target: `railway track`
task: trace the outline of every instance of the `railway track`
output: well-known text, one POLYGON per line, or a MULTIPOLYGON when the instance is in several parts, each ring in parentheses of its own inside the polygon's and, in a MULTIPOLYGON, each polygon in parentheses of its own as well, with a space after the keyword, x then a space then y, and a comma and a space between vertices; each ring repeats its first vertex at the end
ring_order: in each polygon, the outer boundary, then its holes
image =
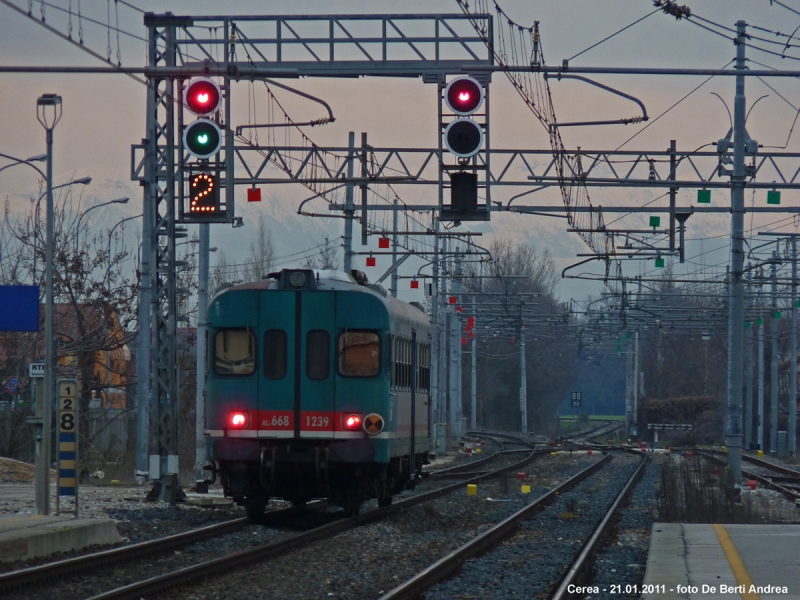
MULTIPOLYGON (((112 549, 0 574, 0 594, 8 593, 56 579, 80 574, 84 572, 170 552, 206 540, 222 536, 237 531, 250 524, 248 518, 244 517, 217 524, 157 539, 112 549)), ((289 508, 270 511, 264 515, 264 524, 279 522, 297 513, 297 509, 289 508)), ((307 505, 306 510, 316 510, 327 506, 327 502, 315 502, 307 505)))
MULTIPOLYGON (((601 468, 611 460, 611 454, 606 454, 600 461, 586 468, 495 526, 474 538, 380 597, 380 600, 396 600, 416 598, 434 585, 446 579, 459 570, 466 561, 493 548, 513 535, 521 523, 544 508, 558 496, 576 486, 601 468)), ((614 514, 636 480, 640 476, 647 457, 643 456, 637 468, 582 551, 565 576, 562 582, 564 588, 584 575, 592 554, 608 531, 614 514)))
MULTIPOLYGON (((178 585, 190 583, 217 573, 228 572, 243 565, 280 556, 290 550, 366 524, 461 489, 467 483, 476 482, 524 467, 545 452, 528 450, 527 456, 509 465, 485 474, 473 476, 465 475, 466 481, 461 481, 399 501, 388 507, 367 511, 356 517, 341 519, 298 534, 292 534, 266 544, 180 569, 92 596, 92 600, 133 598, 137 600, 146 595, 153 595, 178 585)), ((49 586, 54 582, 91 568, 95 573, 100 565, 111 566, 154 557, 198 541, 224 535, 248 525, 247 519, 243 518, 179 535, 30 568, 0 575, 0 594, 7 592, 16 593, 46 582, 49 586)), ((295 508, 268 512, 266 524, 277 522, 297 513, 295 508)))
MULTIPOLYGON (((741 456, 744 461, 759 467, 780 474, 776 476, 765 475, 743 468, 742 475, 756 481, 766 487, 782 494, 789 499, 800 503, 800 472, 771 462, 766 460, 746 455, 741 456)), ((722 451, 698 451, 699 455, 720 465, 725 465, 725 461, 718 456, 722 451)))

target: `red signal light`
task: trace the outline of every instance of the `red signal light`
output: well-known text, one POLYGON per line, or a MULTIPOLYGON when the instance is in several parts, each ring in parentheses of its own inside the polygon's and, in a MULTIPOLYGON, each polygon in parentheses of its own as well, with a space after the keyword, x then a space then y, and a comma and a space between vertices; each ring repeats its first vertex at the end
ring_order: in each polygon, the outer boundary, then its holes
POLYGON ((355 430, 359 429, 362 423, 362 417, 357 414, 350 414, 345 417, 344 421, 344 425, 345 429, 351 430, 355 430))
POLYGON ((191 112, 199 116, 207 116, 216 112, 220 107, 222 97, 220 88, 217 83, 210 79, 204 78, 197 78, 190 81, 184 90, 184 102, 191 112))
POLYGON ((482 85, 474 78, 467 76, 455 77, 447 86, 445 92, 445 101, 449 109, 457 115, 468 115, 474 113, 482 106, 484 99, 484 91, 482 85))
POLYGON ((242 412, 234 412, 230 413, 228 421, 231 428, 237 429, 241 429, 245 427, 249 421, 247 413, 242 412))

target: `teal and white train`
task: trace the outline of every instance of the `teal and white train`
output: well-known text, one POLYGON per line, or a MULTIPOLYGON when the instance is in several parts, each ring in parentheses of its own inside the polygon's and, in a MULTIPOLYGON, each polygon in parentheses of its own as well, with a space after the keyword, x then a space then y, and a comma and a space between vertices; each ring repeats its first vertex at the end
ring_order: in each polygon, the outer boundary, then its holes
POLYGON ((325 498, 356 515, 364 499, 377 498, 380 505, 389 505, 393 496, 410 484, 427 459, 429 447, 430 324, 422 308, 390 297, 382 287, 368 283, 364 273, 286 269, 262 281, 232 286, 218 293, 210 303, 208 336, 209 364, 206 385, 206 435, 210 438, 209 453, 227 495, 246 508, 252 519, 261 515, 270 498, 282 498, 299 506, 314 498, 325 498))

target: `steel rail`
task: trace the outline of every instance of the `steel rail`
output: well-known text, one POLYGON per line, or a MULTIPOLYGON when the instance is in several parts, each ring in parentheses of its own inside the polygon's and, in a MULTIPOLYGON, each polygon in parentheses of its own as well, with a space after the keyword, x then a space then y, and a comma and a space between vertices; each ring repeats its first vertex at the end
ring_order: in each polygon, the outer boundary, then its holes
MULTIPOLYGON (((0 574, 0 593, 41 582, 47 578, 60 577, 77 573, 90 568, 95 568, 115 562, 132 559, 158 552, 165 552, 174 548, 184 546, 206 539, 226 534, 237 530, 248 524, 248 519, 245 517, 170 536, 54 562, 0 574)), ((283 509, 275 513, 285 513, 294 509, 283 509)))
POLYGON ((775 464, 768 460, 743 454, 742 458, 745 461, 780 474, 795 477, 800 477, 800 471, 795 470, 784 466, 775 464))
MULTIPOLYGON (((471 463, 463 463, 453 467, 429 472, 429 475, 441 477, 464 477, 470 475, 476 475, 491 472, 489 471, 476 471, 476 468, 499 457, 528 452, 532 451, 529 449, 517 449, 515 450, 507 450, 499 451, 488 456, 471 463)), ((539 451, 541 454, 545 451, 539 451)))
POLYGON ((563 600, 573 595, 567 591, 570 585, 578 583, 590 565, 590 560, 594 553, 599 547, 601 542, 610 530, 614 516, 631 489, 642 475, 644 467, 649 460, 648 454, 644 454, 638 466, 625 485, 602 520, 596 528, 589 539, 584 545, 581 551, 562 580, 551 600, 563 600))
MULTIPOLYGON (((800 500, 800 492, 785 487, 773 481, 767 476, 761 475, 742 468, 741 474, 760 483, 764 486, 780 493, 789 499, 796 502, 800 500)), ((756 460, 763 464, 763 468, 771 469, 777 472, 784 471, 789 471, 789 469, 764 461, 750 457, 742 459, 748 462, 756 460)), ((706 458, 722 466, 726 466, 727 462, 709 451, 699 451, 698 455, 706 458)), ((719 451, 712 451, 717 452, 722 453, 719 451)))
MULTIPOLYGON (((499 450, 480 459, 469 463, 465 463, 445 468, 427 472, 428 475, 446 475, 459 473, 460 471, 469 470, 476 466, 484 464, 492 460, 497 456, 506 452, 503 442, 496 438, 486 436, 482 436, 498 445, 499 450)), ((469 438, 473 436, 465 436, 469 438)))
POLYGON ((495 546, 514 534, 519 524, 551 501, 559 494, 572 488, 611 460, 611 454, 606 454, 601 460, 583 470, 493 527, 474 538, 466 544, 455 550, 379 598, 379 600, 398 600, 415 598, 434 585, 444 580, 461 568, 465 561, 495 546))
POLYGON ((509 442, 526 446, 532 449, 537 445, 533 442, 523 439, 519 435, 521 434, 516 434, 497 432, 489 432, 474 430, 468 430, 465 435, 471 437, 477 437, 496 438, 496 437, 505 438, 509 442))
MULTIPOLYGON (((34 585, 58 577, 62 577, 114 563, 136 559, 158 553, 166 552, 179 547, 184 547, 208 539, 221 536, 238 530, 251 523, 244 517, 174 535, 94 553, 0 574, 0 593, 34 585)), ((298 513, 297 509, 293 507, 271 511, 264 515, 262 524, 267 524, 298 513)), ((308 504, 306 509, 318 510, 327 506, 327 502, 321 501, 308 504)))
POLYGON ((149 594, 154 594, 178 585, 196 581, 218 573, 256 561, 269 559, 281 556, 288 551, 338 534, 382 518, 397 511, 403 510, 448 494, 463 487, 467 483, 474 482, 511 471, 527 464, 545 452, 532 450, 530 455, 523 460, 506 467, 403 500, 387 507, 371 510, 358 516, 340 520, 305 532, 287 537, 268 544, 222 557, 108 591, 92 597, 87 600, 137 600, 149 594))

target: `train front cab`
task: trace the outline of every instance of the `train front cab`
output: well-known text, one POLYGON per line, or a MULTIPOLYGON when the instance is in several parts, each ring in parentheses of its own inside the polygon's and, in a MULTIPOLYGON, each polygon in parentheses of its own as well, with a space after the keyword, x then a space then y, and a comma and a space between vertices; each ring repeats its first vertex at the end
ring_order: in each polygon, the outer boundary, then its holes
MULTIPOLYGON (((260 513, 270 497, 281 497, 299 505, 315 497, 326 497, 354 513, 366 497, 377 497, 383 505, 408 482, 411 417, 409 390, 398 384, 408 371, 401 361, 411 362, 402 324, 386 310, 389 302, 368 291, 266 289, 266 282, 231 290, 216 297, 210 309, 210 337, 211 367, 207 384, 207 428, 213 439, 213 458, 218 461, 226 494, 247 507, 252 516, 260 513)), ((427 393, 417 395, 415 454, 427 455, 427 393)), ((397 301, 391 301, 412 311, 417 310, 397 301)))

